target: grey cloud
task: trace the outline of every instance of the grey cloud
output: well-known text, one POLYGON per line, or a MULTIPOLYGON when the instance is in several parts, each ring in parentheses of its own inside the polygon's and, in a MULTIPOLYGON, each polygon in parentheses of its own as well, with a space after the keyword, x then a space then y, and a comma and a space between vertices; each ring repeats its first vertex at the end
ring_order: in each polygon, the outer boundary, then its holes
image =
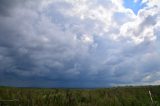
MULTIPOLYGON (((65 87, 69 87, 73 86, 78 87, 83 86, 81 87, 110 86, 115 84, 119 84, 136 83, 141 80, 149 73, 153 72, 149 70, 159 70, 159 54, 155 55, 153 52, 154 50, 154 42, 144 42, 138 45, 135 44, 124 39, 113 40, 111 37, 112 33, 114 35, 119 34, 119 29, 116 29, 122 26, 121 24, 129 21, 133 21, 128 15, 122 14, 118 12, 114 14, 114 19, 118 25, 118 27, 111 26, 108 32, 103 31, 104 24, 100 21, 87 18, 83 20, 76 16, 70 16, 59 10, 69 8, 65 11, 70 11, 72 9, 72 5, 65 2, 54 2, 48 5, 48 8, 44 8, 40 10, 34 5, 38 3, 40 7, 41 2, 26 1, 20 5, 18 5, 19 1, 17 0, 13 3, 6 1, 2 1, 1 6, 4 10, 0 11, 3 15, 11 13, 6 12, 9 11, 13 14, 6 17, 0 15, 0 84, 3 85, 30 86, 65 87), (89 43, 85 43, 82 38, 85 34, 91 36, 92 36, 93 42, 89 43), (118 15, 126 17, 126 19, 122 20, 117 20, 118 15), (155 58, 147 58, 147 54, 152 53, 155 58), (5 8, 10 5, 10 8, 5 8), (43 82, 44 84, 38 83, 43 82), (8 79, 13 79, 12 81, 8 79)), ((156 23, 154 15, 153 17, 148 16, 142 23, 140 26, 148 27, 148 25, 152 26, 156 23), (152 20, 153 22, 148 23, 148 20, 152 20)), ((86 38, 87 41, 90 38, 86 38)))
POLYGON ((9 0, 1 0, 0 3, 0 14, 4 16, 8 16, 10 13, 10 12, 14 5, 15 3, 16 5, 15 1, 16 3, 16 0, 11 1, 9 0))
POLYGON ((35 9, 36 5, 35 6, 36 2, 40 2, 39 3, 43 0, 36 1, 38 0, 31 1, 33 0, 1 0, 0 3, 0 16, 11 16, 13 13, 14 9, 16 9, 18 7, 32 7, 33 8, 34 7, 35 9))

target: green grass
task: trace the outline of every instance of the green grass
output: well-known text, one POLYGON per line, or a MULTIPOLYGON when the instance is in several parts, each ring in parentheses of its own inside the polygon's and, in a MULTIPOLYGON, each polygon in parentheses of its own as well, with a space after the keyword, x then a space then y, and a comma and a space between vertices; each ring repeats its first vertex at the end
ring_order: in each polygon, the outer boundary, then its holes
POLYGON ((5 102, 6 105, 2 105, 5 106, 54 106, 160 106, 160 86, 146 86, 144 87, 116 87, 112 88, 92 89, 55 89, 35 88, 24 88, 4 87, 0 87, 0 100, 6 100, 17 99, 20 101, 10 102, 5 102), (148 91, 150 90, 151 91, 154 102, 152 105, 151 102, 148 91))

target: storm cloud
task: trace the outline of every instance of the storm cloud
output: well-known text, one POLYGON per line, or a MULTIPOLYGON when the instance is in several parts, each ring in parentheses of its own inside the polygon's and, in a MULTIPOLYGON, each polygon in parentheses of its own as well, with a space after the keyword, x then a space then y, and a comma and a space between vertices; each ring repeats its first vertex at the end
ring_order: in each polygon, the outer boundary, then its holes
POLYGON ((121 85, 158 84, 160 83, 160 36, 159 32, 160 24, 160 11, 159 2, 155 0, 155 2, 151 1, 142 1, 145 3, 145 7, 141 8, 136 15, 131 9, 123 7, 124 1, 120 0, 118 4, 116 0, 92 0, 94 1, 86 0, 18 0, 1 0, 0 3, 0 85, 23 86, 50 87, 103 87, 121 85))

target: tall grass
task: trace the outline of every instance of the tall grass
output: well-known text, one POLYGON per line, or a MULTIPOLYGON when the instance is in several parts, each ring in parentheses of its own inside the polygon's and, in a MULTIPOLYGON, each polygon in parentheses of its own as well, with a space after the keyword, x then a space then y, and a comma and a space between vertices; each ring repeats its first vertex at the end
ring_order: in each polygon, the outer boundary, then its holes
POLYGON ((119 87, 115 88, 97 89, 53 89, 23 88, 16 88, 4 87, 0 87, 0 100, 7 100, 18 99, 19 101, 17 102, 5 103, 9 106, 58 106, 149 106, 154 105, 159 106, 160 100, 160 86, 150 86, 146 87, 119 87), (151 104, 151 102, 150 97, 148 92, 149 90, 152 92, 152 96, 154 103, 151 104))

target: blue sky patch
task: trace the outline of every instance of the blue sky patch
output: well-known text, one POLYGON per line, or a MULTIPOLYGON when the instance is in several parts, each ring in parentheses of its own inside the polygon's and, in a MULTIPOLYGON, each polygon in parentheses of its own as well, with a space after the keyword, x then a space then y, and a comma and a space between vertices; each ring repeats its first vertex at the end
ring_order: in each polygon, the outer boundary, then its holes
POLYGON ((127 8, 131 9, 135 14, 137 14, 139 10, 145 7, 146 5, 146 3, 142 3, 142 0, 137 0, 136 2, 133 0, 124 0, 124 7, 127 8))

